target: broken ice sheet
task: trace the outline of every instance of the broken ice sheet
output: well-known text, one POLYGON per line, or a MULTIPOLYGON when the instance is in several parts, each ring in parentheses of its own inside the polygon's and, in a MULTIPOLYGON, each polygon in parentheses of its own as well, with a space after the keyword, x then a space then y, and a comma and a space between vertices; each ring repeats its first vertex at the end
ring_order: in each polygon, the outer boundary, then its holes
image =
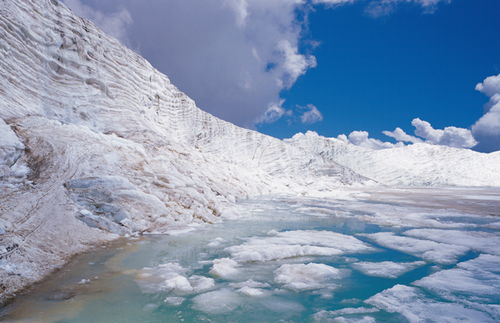
POLYGON ((275 271, 275 282, 283 285, 283 287, 296 291, 300 291, 320 289, 325 289, 332 290, 338 288, 338 280, 346 275, 345 272, 333 267, 324 264, 312 263, 306 264, 284 264, 275 271))
POLYGON ((352 267, 366 275, 371 276, 387 278, 396 278, 406 273, 407 272, 419 267, 425 265, 424 261, 407 262, 403 262, 399 263, 390 261, 384 261, 382 262, 361 262, 353 263, 352 267))
POLYGON ((377 294, 365 301, 366 303, 391 313, 399 313, 405 317, 409 322, 441 322, 445 323, 466 322, 497 322, 485 313, 472 309, 460 304, 439 301, 432 299, 426 297, 424 293, 417 288, 401 285, 397 285, 377 294))
POLYGON ((301 230, 281 232, 269 237, 253 237, 243 244, 226 248, 230 253, 233 259, 239 262, 266 261, 306 256, 331 256, 345 253, 364 252, 374 251, 375 249, 355 237, 329 231, 301 230))
POLYGON ((382 246, 422 258, 426 260, 440 264, 451 264, 457 262, 458 258, 466 253, 470 249, 466 247, 448 244, 427 240, 423 240, 410 237, 402 236, 397 235, 391 232, 378 232, 380 233, 366 234, 359 235, 366 237, 382 246))

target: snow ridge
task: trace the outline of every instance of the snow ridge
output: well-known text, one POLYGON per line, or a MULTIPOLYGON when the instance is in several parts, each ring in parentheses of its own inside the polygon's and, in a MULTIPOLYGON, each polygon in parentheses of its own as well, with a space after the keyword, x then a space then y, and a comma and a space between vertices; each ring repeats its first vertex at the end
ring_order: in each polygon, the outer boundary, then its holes
POLYGON ((467 149, 462 149, 424 143, 418 143, 406 146, 375 150, 343 142, 335 138, 329 138, 323 137, 314 132, 310 131, 304 134, 300 133, 285 141, 326 159, 348 167, 358 173, 385 185, 414 186, 500 186, 500 151, 487 154, 477 152, 467 149))

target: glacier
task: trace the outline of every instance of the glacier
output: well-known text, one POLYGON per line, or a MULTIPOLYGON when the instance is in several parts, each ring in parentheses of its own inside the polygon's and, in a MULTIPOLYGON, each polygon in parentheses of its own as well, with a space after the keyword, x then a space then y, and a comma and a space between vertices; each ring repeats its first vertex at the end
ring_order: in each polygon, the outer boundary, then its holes
MULTIPOLYGON (((358 191, 384 185, 419 186, 500 186, 500 153, 482 154, 468 150, 422 144, 376 151, 344 143, 312 133, 300 134, 284 141, 228 123, 205 112, 142 57, 98 29, 92 22, 76 16, 63 4, 56 0, 0 1, 0 175, 0 302, 65 264, 71 256, 107 241, 149 233, 160 233, 189 230, 189 224, 218 223, 223 216, 229 216, 235 201, 263 195, 280 195, 347 198, 358 191)), ((291 245, 290 254, 342 253, 348 246, 337 249, 327 243, 313 241, 311 246, 291 245)), ((258 249, 260 240, 250 240, 246 245, 232 246, 235 257, 244 257, 238 248, 254 248, 259 257, 275 257, 258 249)), ((172 286, 193 288, 194 280, 172 271, 172 286)), ((427 242, 423 254, 448 246, 443 242, 427 242)), ((277 249, 286 238, 286 233, 262 239, 276 242, 277 249)), ((201 296, 197 302, 201 308, 213 306, 201 296)), ((218 272, 228 272, 227 262, 220 262, 218 272)), ((456 247, 451 260, 467 247, 456 247)), ((399 237, 407 241, 420 240, 412 237, 399 237)))

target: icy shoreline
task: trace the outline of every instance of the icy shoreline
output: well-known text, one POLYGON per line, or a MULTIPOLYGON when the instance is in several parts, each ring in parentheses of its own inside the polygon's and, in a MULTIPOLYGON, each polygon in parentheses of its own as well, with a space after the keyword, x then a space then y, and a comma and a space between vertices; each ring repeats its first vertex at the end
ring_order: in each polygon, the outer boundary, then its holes
POLYGON ((425 205, 409 206, 421 198, 408 189, 392 189, 388 192, 352 192, 352 199, 303 198, 280 196, 270 196, 239 203, 224 222, 177 229, 169 235, 152 235, 136 240, 125 240, 109 248, 98 248, 93 252, 76 257, 73 262, 15 301, 3 311, 4 319, 27 321, 34 318, 46 321, 65 320, 83 322, 98 318, 104 321, 126 319, 138 321, 162 322, 184 318, 186 322, 254 319, 258 321, 274 321, 285 318, 293 322, 343 320, 355 320, 392 322, 415 321, 422 317, 434 322, 460 320, 494 322, 499 316, 497 305, 500 295, 498 291, 500 254, 496 247, 500 241, 497 225, 499 217, 489 215, 488 205, 499 206, 495 198, 499 190, 459 189, 426 190, 427 198, 425 205), (481 202, 473 214, 464 210, 455 202, 457 195, 470 204, 481 202), (432 199, 439 191, 440 199, 432 199))

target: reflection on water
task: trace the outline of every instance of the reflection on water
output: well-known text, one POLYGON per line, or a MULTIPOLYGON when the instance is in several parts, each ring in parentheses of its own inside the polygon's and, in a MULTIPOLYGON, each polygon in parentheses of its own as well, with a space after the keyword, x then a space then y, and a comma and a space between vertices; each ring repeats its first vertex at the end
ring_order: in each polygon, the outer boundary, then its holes
POLYGON ((4 321, 45 322, 294 322, 320 321, 401 322, 415 315, 435 322, 443 317, 494 322, 500 319, 500 314, 495 304, 500 306, 500 257, 494 246, 500 243, 500 235, 495 226, 500 218, 488 215, 489 210, 499 205, 497 196, 488 191, 475 190, 471 196, 485 205, 486 210, 450 209, 441 206, 454 204, 454 191, 440 196, 438 203, 433 204, 429 193, 425 204, 417 202, 426 194, 420 190, 415 196, 408 193, 373 194, 362 201, 349 201, 314 199, 265 198, 241 203, 233 212, 237 217, 218 224, 199 226, 195 230, 119 241, 81 256, 2 310, 4 321), (443 283, 441 277, 457 279, 456 287, 443 283), (464 289, 459 286, 465 278, 468 284, 464 289))

